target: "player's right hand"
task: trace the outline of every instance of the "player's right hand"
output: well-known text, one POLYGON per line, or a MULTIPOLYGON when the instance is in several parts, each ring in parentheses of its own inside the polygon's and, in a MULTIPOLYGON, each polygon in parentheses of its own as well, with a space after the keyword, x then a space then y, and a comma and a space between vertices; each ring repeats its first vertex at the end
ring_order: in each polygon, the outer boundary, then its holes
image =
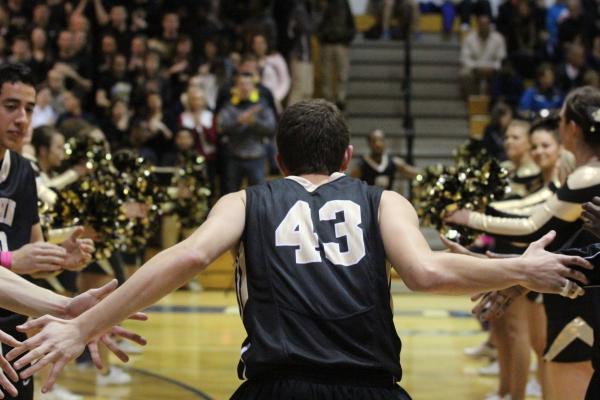
MULTIPOLYGON (((15 397, 17 396, 18 392, 14 385, 9 381, 17 382, 19 378, 16 372, 11 365, 0 352, 0 385, 10 396, 15 397)), ((0 343, 4 343, 12 347, 22 346, 22 343, 18 341, 8 334, 0 330, 0 343)), ((0 389, 0 399, 5 398, 4 393, 0 389)))
POLYGON ((67 253, 65 249, 57 245, 44 242, 33 242, 25 245, 12 253, 12 263, 11 270, 18 274, 31 274, 37 272, 41 272, 56 271, 62 269, 64 265, 67 253))

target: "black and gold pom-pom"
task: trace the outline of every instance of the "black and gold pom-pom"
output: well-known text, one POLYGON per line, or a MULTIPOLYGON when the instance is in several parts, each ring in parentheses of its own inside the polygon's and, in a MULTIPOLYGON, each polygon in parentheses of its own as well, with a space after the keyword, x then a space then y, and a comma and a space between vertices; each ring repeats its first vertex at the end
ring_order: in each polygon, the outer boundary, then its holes
POLYGON ((423 225, 434 227, 443 235, 464 245, 468 245, 474 241, 478 233, 466 226, 449 226, 444 223, 444 217, 457 209, 466 209, 474 211, 483 211, 492 202, 503 198, 508 186, 508 173, 495 159, 491 158, 481 149, 477 143, 470 142, 456 149, 455 156, 455 166, 436 165, 428 167, 413 180, 413 203, 415 207, 423 225))

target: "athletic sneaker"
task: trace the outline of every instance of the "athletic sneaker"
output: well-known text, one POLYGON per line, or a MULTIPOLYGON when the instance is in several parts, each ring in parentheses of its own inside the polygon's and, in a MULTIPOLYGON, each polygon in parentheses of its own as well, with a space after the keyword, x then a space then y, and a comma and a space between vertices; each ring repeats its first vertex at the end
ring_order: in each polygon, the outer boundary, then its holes
POLYGON ((488 365, 484 367, 482 367, 478 370, 478 374, 484 376, 495 376, 499 375, 499 365, 497 360, 495 360, 488 365))
POLYGON ((83 400, 83 396, 78 395, 72 392, 66 388, 58 384, 55 384, 52 390, 48 392, 44 393, 40 393, 40 399, 43 400, 83 400))
POLYGON ((483 342, 478 346, 472 347, 468 347, 463 350, 463 353, 468 356, 474 358, 481 358, 486 357, 492 359, 497 358, 497 349, 488 342, 483 342))
POLYGON ((487 396, 486 396, 485 400, 511 400, 511 398, 510 394, 503 396, 498 395, 500 394, 494 393, 487 396))
POLYGON ((526 396, 529 397, 533 397, 540 398, 542 397, 542 393, 541 386, 535 377, 533 377, 527 382, 526 389, 526 396))
POLYGON ((122 369, 118 367, 113 366, 109 368, 109 373, 105 375, 98 373, 96 376, 96 382, 97 386, 123 385, 130 383, 132 379, 130 374, 126 372, 122 369))

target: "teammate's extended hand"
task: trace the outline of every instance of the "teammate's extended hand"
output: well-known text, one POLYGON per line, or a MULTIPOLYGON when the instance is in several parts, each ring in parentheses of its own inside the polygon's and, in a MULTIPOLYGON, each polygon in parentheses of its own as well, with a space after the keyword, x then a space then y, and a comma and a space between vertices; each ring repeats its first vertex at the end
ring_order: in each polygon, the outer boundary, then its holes
POLYGON ((505 311, 516 298, 526 293, 528 290, 521 286, 514 286, 503 290, 490 292, 471 297, 472 302, 479 300, 479 303, 472 309, 472 313, 476 315, 481 321, 490 320, 501 317, 505 311))
POLYGON ((531 243, 521 258, 526 261, 524 270, 523 268, 524 278, 521 285, 531 290, 544 293, 553 293, 560 294, 566 297, 574 298, 584 294, 583 290, 575 281, 585 284, 589 283, 586 276, 581 272, 569 267, 576 266, 589 270, 593 269, 593 265, 582 257, 554 254, 546 251, 545 247, 550 244, 556 235, 556 231, 551 231, 536 242, 531 243))
POLYGON ((92 255, 95 250, 93 240, 85 238, 80 238, 84 231, 84 227, 77 227, 72 233, 70 237, 61 244, 60 246, 66 250, 66 256, 64 262, 63 269, 74 271, 84 268, 91 260, 92 255))
MULTIPOLYGON (((13 397, 16 397, 18 393, 16 387, 8 380, 7 375, 13 382, 17 382, 19 378, 16 372, 8 361, 4 357, 0 352, 0 386, 5 390, 13 397)), ((20 346, 22 343, 18 341, 11 336, 4 332, 0 331, 0 342, 8 345, 12 347, 20 346)), ((0 389, 0 399, 4 399, 4 394, 0 389)))
POLYGON ((38 272, 56 271, 62 269, 65 262, 66 254, 66 250, 58 245, 42 242, 33 242, 25 245, 13 252, 12 259, 12 265, 11 270, 18 274, 30 274, 38 272))
MULTIPOLYGON (((50 374, 42 388, 42 392, 46 392, 52 388, 62 370, 67 363, 80 355, 86 346, 85 339, 76 320, 65 320, 46 315, 17 327, 19 331, 25 332, 39 330, 41 331, 9 352, 5 357, 9 360, 13 360, 27 351, 29 352, 13 364, 19 370, 29 365, 29 367, 20 373, 21 379, 26 379, 47 365, 53 364, 50 374)), ((146 340, 139 335, 121 327, 113 327, 109 332, 96 336, 89 343, 95 365, 100 366, 97 344, 101 341, 123 361, 127 361, 128 357, 123 351, 119 349, 109 336, 111 334, 120 336, 142 345, 146 345, 146 340)))

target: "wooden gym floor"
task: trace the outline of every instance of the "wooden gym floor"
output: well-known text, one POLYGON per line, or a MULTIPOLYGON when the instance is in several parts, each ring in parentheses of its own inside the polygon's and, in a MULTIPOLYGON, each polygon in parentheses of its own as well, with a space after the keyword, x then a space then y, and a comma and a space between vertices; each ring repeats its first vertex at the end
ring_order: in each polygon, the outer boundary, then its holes
MULTIPOLYGON (((85 396, 86 400, 109 400, 126 399, 139 400, 228 399, 239 384, 236 373, 239 350, 244 334, 238 313, 235 293, 230 291, 206 291, 199 293, 180 291, 169 296, 149 310, 149 322, 128 322, 127 326, 140 332, 150 341, 143 354, 136 356, 125 366, 133 376, 133 382, 129 386, 96 388, 94 371, 82 371, 71 365, 64 373, 60 383, 85 396)), ((467 297, 436 296, 408 293, 394 295, 395 323, 403 343, 401 358, 404 374, 401 384, 417 400, 459 399, 464 400, 480 400, 496 388, 496 378, 477 377, 476 370, 486 363, 469 359, 461 354, 464 347, 478 344, 487 337, 480 330, 478 324, 469 314, 471 303, 467 297)))

